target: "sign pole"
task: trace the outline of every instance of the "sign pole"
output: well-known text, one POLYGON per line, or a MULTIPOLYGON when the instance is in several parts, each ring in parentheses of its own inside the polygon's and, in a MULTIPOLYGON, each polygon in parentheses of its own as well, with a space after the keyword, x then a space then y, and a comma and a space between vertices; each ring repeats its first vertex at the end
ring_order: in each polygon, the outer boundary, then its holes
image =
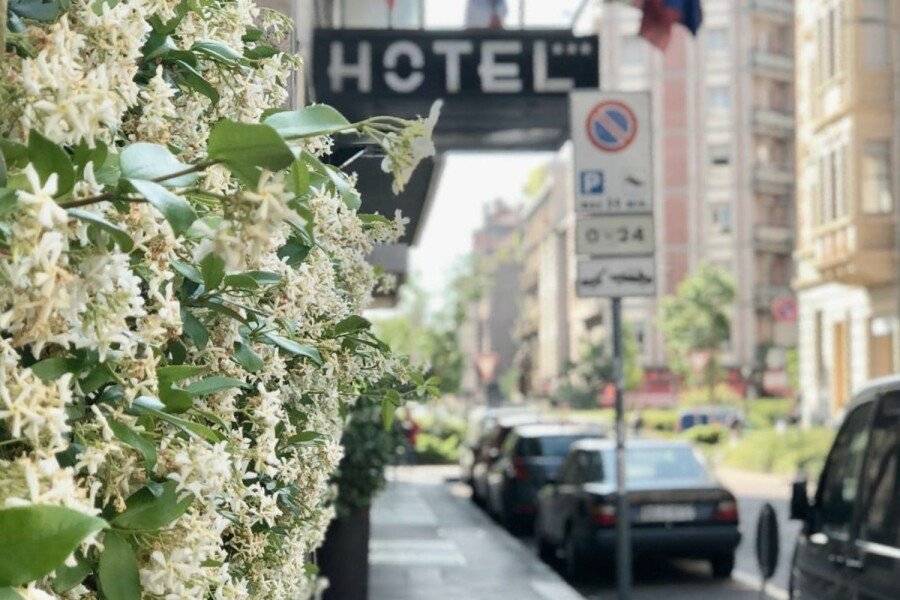
POLYGON ((619 600, 630 600, 632 577, 630 526, 630 510, 626 487, 625 441, 626 431, 624 409, 624 357, 621 306, 621 297, 612 297, 612 327, 614 363, 616 459, 617 506, 616 532, 617 591, 619 600))

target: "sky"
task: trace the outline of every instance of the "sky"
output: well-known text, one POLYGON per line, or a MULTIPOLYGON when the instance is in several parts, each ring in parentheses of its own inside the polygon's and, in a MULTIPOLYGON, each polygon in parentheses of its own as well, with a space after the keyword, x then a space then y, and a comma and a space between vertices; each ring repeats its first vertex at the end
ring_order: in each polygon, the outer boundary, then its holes
MULTIPOLYGON (((455 266, 471 251, 472 235, 483 223, 483 207, 500 197, 512 204, 521 202, 522 190, 530 172, 551 158, 552 154, 544 152, 504 153, 455 152, 446 154, 444 169, 418 245, 412 248, 410 264, 412 279, 433 297, 439 298, 453 274, 455 266)), ((441 306, 431 306, 437 310, 441 306)))
MULTIPOLYGON (((530 171, 551 158, 551 153, 526 152, 522 153, 500 153, 458 152, 447 154, 441 179, 418 244, 411 252, 410 268, 411 280, 426 291, 432 299, 430 309, 438 310, 442 307, 441 297, 461 260, 470 253, 473 233, 483 223, 483 207, 500 197, 511 204, 521 203, 522 190, 530 171)), ((526 24, 530 26, 568 26, 581 0, 525 0, 526 24)), ((462 26, 466 0, 426 0, 426 28, 457 28, 462 26)), ((508 0, 507 27, 515 28, 518 24, 520 0, 508 0)))

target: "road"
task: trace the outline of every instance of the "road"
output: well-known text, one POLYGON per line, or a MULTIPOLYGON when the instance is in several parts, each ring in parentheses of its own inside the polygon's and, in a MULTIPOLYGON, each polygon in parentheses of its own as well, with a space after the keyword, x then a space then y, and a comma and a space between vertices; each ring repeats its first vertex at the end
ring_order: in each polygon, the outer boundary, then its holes
MULTIPOLYGON (((552 570, 537 561, 532 539, 526 537, 514 538, 489 519, 469 500, 469 488, 455 480, 456 470, 444 467, 408 467, 391 470, 391 485, 378 499, 372 513, 373 529, 370 560, 372 567, 370 582, 373 600, 459 599, 478 600, 503 597, 521 599, 560 600, 564 599, 611 600, 615 599, 615 585, 612 572, 571 590, 552 570)), ((755 520, 764 501, 771 501, 779 513, 784 548, 792 548, 796 527, 786 526, 787 494, 786 481, 729 473, 721 477, 739 498, 744 539, 739 549, 735 577, 724 581, 711 579, 708 564, 699 561, 637 562, 633 600, 756 600, 758 587, 754 585, 756 569, 753 548, 755 520)), ((784 552, 770 596, 776 600, 786 599, 789 550, 784 552)))

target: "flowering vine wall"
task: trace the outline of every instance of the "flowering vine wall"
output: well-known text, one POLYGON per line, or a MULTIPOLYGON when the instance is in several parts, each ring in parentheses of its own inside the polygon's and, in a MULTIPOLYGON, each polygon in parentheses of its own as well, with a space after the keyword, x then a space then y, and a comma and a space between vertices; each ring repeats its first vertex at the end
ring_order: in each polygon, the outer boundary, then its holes
POLYGON ((427 394, 432 386, 374 336, 360 314, 380 277, 365 259, 373 244, 397 239, 404 220, 356 213, 361 200, 353 178, 324 162, 335 134, 365 137, 385 151, 384 167, 400 191, 419 161, 435 151, 430 139, 438 111, 418 121, 379 117, 353 124, 324 104, 284 112, 285 84, 299 60, 276 49, 289 28, 284 16, 260 10, 249 0, 9 0, 0 26, 0 163, 0 598, 303 599, 321 587, 310 559, 331 517, 329 478, 341 456, 340 437, 348 409, 355 401, 381 402, 386 418, 405 397, 427 394))

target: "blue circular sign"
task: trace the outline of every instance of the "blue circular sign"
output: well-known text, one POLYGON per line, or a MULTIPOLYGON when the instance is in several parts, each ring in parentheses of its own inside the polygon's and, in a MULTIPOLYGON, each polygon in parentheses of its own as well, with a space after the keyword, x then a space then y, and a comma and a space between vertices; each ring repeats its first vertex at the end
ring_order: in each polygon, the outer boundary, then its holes
POLYGON ((586 126, 589 139, 597 148, 609 152, 619 152, 628 147, 635 139, 638 129, 637 119, 633 111, 624 103, 617 101, 604 101, 595 106, 588 115, 586 126))

